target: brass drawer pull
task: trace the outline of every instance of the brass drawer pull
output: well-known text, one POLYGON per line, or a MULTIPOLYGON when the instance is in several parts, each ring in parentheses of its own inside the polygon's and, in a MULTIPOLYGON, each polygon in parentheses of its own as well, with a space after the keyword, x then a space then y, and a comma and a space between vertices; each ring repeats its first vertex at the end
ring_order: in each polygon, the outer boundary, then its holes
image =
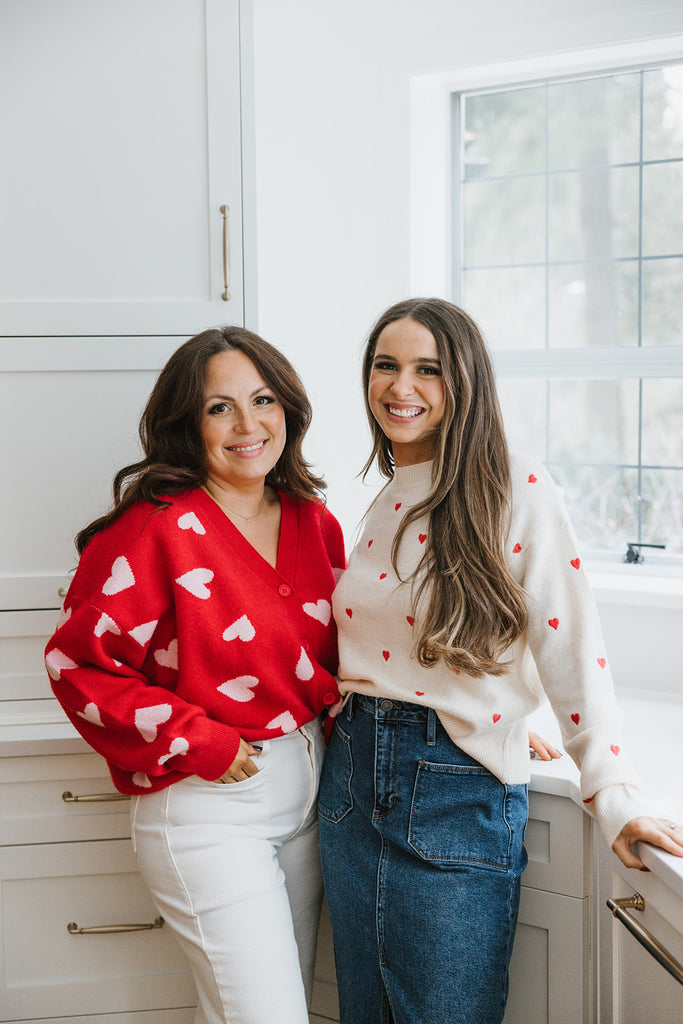
POLYGON ((606 901, 608 907, 613 913, 614 917, 618 919, 636 939, 679 983, 683 985, 683 967, 662 943, 628 913, 626 909, 633 909, 643 912, 646 905, 644 898, 637 892, 629 897, 616 899, 612 897, 606 901))
POLYGON ((224 204, 219 207, 223 218, 223 231, 222 235, 223 249, 223 266, 224 288, 221 297, 223 301, 229 301, 231 298, 230 290, 231 268, 230 237, 229 215, 230 209, 228 205, 224 204))
POLYGON ((79 927, 74 921, 67 925, 67 931, 73 935, 112 934, 130 932, 144 931, 158 929, 162 927, 164 923, 163 917, 159 916, 150 923, 112 925, 106 926, 79 927))
POLYGON ((80 802, 87 803, 116 801, 131 800, 129 795, 116 792, 112 793, 75 795, 69 791, 62 792, 62 800, 66 803, 76 803, 80 802))

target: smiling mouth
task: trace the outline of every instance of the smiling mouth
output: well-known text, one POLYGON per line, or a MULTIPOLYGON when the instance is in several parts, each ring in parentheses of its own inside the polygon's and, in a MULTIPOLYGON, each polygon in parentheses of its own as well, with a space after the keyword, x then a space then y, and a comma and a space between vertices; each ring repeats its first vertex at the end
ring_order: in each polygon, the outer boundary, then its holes
POLYGON ((241 454, 247 454, 256 452, 262 449, 266 443, 266 439, 249 444, 228 446, 228 450, 241 454))
POLYGON ((386 405, 385 408, 388 414, 391 416, 405 421, 412 420, 423 414, 426 411, 422 408, 413 406, 409 407, 398 407, 390 405, 386 405))

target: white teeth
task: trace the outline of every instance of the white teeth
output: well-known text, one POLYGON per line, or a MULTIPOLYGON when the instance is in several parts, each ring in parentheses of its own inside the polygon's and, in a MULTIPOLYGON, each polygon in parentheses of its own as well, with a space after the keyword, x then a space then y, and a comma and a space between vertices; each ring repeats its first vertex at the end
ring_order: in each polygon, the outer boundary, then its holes
POLYGON ((238 452, 248 452, 256 450, 264 445, 266 441, 261 441, 249 446, 232 446, 230 450, 238 452))
POLYGON ((400 409, 389 406, 389 411, 392 415, 407 419, 409 418, 413 418, 421 414, 422 409, 400 409))

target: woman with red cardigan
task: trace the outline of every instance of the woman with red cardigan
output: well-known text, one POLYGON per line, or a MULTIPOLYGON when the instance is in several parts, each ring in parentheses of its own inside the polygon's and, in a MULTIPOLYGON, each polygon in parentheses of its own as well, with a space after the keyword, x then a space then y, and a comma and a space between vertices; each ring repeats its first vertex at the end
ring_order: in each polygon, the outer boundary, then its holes
POLYGON ((313 476, 302 455, 302 441, 310 420, 310 405, 293 367, 275 348, 243 328, 204 331, 181 346, 162 371, 139 425, 144 458, 116 474, 113 508, 77 535, 80 562, 45 657, 55 695, 85 740, 107 759, 116 788, 131 795, 132 835, 139 866, 163 917, 174 930, 192 966, 198 993, 196 1023, 307 1024, 321 890, 315 801, 322 758, 321 712, 338 700, 336 633, 330 607, 336 572, 345 566, 341 527, 320 500, 321 480, 313 476))

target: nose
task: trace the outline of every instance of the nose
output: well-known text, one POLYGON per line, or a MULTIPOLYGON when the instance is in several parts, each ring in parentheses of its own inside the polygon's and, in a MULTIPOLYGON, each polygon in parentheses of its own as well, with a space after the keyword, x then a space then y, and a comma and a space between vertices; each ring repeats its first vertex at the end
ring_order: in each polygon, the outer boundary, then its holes
POLYGON ((235 425, 236 430, 240 433, 247 434, 253 433, 257 427, 257 422, 252 407, 245 407, 237 410, 235 425))
POLYGON ((411 369, 408 367, 398 373, 394 379, 391 386, 391 390, 397 398, 404 399, 413 394, 414 392, 411 369))

